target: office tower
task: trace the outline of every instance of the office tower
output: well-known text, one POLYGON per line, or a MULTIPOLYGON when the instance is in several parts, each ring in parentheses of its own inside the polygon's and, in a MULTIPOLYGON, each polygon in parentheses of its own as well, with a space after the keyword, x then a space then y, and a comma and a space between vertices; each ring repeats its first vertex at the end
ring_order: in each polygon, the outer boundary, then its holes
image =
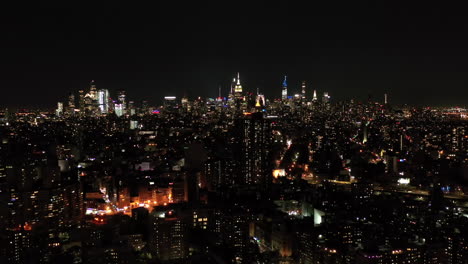
POLYGON ((85 110, 88 115, 89 114, 93 115, 96 114, 99 109, 98 106, 98 96, 96 87, 95 82, 93 79, 90 84, 90 88, 89 92, 85 95, 84 94, 83 102, 84 100, 85 110))
POLYGON ((175 210, 168 206, 164 207, 155 207, 150 216, 150 229, 148 245, 150 250, 155 253, 156 257, 161 261, 180 261, 186 259, 188 256, 188 251, 187 222, 190 216, 188 213, 179 210, 175 210))
POLYGON ((131 211, 131 216, 134 221, 135 221, 136 225, 137 232, 141 234, 145 234, 145 238, 146 237, 149 218, 149 210, 143 207, 136 207, 138 208, 133 208, 131 211))
POLYGON ((149 112, 149 108, 148 101, 144 100, 142 102, 141 110, 142 114, 148 114, 149 112))
POLYGON ((236 84, 234 87, 234 94, 236 98, 238 98, 242 96, 243 89, 241 84, 240 81, 240 75, 238 72, 236 84))
POLYGON ((181 100, 181 106, 184 113, 187 113, 189 109, 189 102, 188 98, 184 96, 181 100))
POLYGON ((362 143, 365 144, 368 140, 368 127, 369 123, 364 123, 363 126, 363 139, 362 143))
POLYGON ((264 118, 262 112, 258 112, 247 115, 242 119, 241 118, 242 123, 240 127, 242 130, 242 144, 241 173, 239 181, 240 184, 255 184, 259 185, 263 188, 268 188, 271 182, 270 153, 270 145, 272 137, 271 132, 271 120, 264 118))
POLYGON ((384 96, 384 104, 387 104, 388 103, 387 98, 388 100, 387 95, 387 93, 385 93, 384 96))
POLYGON ((107 114, 109 111, 109 93, 107 89, 100 89, 98 92, 98 102, 101 115, 102 114, 107 114))
POLYGON ((9 115, 8 113, 8 109, 4 109, 6 110, 0 110, 0 125, 8 124, 9 115))
POLYGON ((266 105, 265 99, 264 95, 260 94, 258 94, 256 98, 256 102, 255 107, 260 108, 264 108, 266 105))
POLYGON ((75 108, 75 97, 73 93, 70 93, 70 94, 68 98, 68 111, 71 113, 73 113, 75 108))
POLYGON ((317 93, 315 89, 313 92, 313 97, 312 101, 316 102, 318 100, 317 95, 317 93))
POLYGON ((7 255, 8 263, 29 263, 32 259, 31 250, 33 246, 31 239, 31 227, 27 224, 25 225, 20 225, 17 227, 12 228, 8 228, 5 233, 6 241, 11 242, 7 244, 7 255))
POLYGON ((108 105, 108 113, 115 113, 115 108, 114 101, 109 95, 107 103, 108 105))
POLYGON ((466 144, 467 138, 466 127, 464 126, 458 126, 451 128, 451 133, 448 134, 448 137, 450 149, 452 153, 456 153, 465 149, 466 149, 466 144))
MULTIPOLYGON (((250 263, 247 258, 248 256, 249 228, 248 220, 246 216, 246 212, 241 209, 237 207, 233 208, 229 207, 225 208, 219 212, 219 216, 220 228, 219 228, 221 239, 232 250, 233 258, 233 263, 239 264, 246 263, 250 263)), ((216 226, 215 231, 216 233, 216 226)))
POLYGON ((176 110, 177 108, 177 103, 176 99, 178 99, 174 96, 165 96, 164 99, 164 110, 167 112, 172 112, 176 110))
POLYGON ((90 95, 93 101, 94 99, 96 102, 97 98, 97 91, 96 87, 95 82, 93 79, 90 84, 90 95))
POLYGON ((287 76, 284 76, 284 80, 282 86, 282 99, 285 100, 287 99, 287 93, 288 95, 287 88, 287 76))
POLYGON ((306 97, 306 81, 302 81, 301 88, 302 89, 301 93, 302 99, 305 99, 306 97))
POLYGON ((114 104, 114 108, 115 114, 119 117, 121 117, 123 114, 123 105, 119 103, 115 103, 117 104, 114 104))
POLYGON ((57 104, 56 115, 60 117, 61 115, 62 117, 63 111, 63 104, 62 102, 58 102, 57 104))
POLYGON ((329 92, 324 92, 322 100, 323 103, 329 103, 330 101, 330 97, 328 93, 329 92))
POLYGON ((225 157, 209 157, 204 166, 204 174, 205 174, 209 190, 217 190, 225 186, 229 186, 234 184, 232 177, 233 174, 234 176, 236 164, 234 160, 230 156, 226 155, 225 157))
POLYGON ((126 114, 126 108, 127 110, 126 103, 126 92, 122 90, 120 91, 118 91, 118 101, 121 106, 122 115, 126 114))
POLYGON ((130 129, 133 130, 138 128, 138 121, 136 120, 131 120, 130 123, 130 129))
POLYGON ((130 115, 132 116, 136 114, 135 105, 134 106, 134 101, 130 101, 129 100, 127 109, 129 114, 130 115))
POLYGON ((85 95, 84 90, 79 90, 79 108, 81 113, 83 114, 85 110, 85 95))

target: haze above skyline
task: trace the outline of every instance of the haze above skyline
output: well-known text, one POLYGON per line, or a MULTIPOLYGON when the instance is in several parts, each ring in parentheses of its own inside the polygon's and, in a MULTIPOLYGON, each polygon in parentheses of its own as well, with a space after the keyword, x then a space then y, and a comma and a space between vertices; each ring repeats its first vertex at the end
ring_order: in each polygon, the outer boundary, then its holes
POLYGON ((179 5, 165 4, 150 8, 144 6, 72 7, 5 9, 1 11, 3 40, 0 45, 4 55, 0 63, 1 90, 0 107, 30 106, 54 107, 57 101, 65 101, 69 93, 88 88, 90 80, 95 79, 98 88, 109 89, 114 97, 117 90, 126 90, 129 99, 138 102, 146 100, 153 104, 159 103, 164 95, 216 97, 220 86, 225 97, 228 92, 230 82, 238 71, 245 89, 254 92, 259 88, 270 99, 280 97, 283 76, 287 74, 290 94, 299 92, 301 80, 307 80, 309 97, 315 88, 320 95, 325 91, 329 92, 333 101, 351 99, 366 100, 370 93, 375 101, 383 101, 383 93, 388 93, 390 103, 424 105, 464 105, 468 97, 467 80, 467 20, 462 8, 457 6, 441 7, 435 3, 397 5, 393 2, 363 4, 347 3, 314 4, 310 6, 279 5, 268 3, 252 5, 239 5, 233 1, 216 5, 179 3, 179 5))

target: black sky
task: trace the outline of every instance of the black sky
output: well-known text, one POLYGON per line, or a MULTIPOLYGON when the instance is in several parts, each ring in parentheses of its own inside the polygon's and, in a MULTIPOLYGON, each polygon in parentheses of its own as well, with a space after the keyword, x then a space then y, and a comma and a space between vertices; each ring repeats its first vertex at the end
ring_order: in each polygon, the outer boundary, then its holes
POLYGON ((54 107, 57 101, 64 101, 68 94, 87 87, 90 80, 95 79, 98 88, 108 88, 113 95, 119 89, 125 89, 129 97, 137 102, 145 99, 157 104, 164 95, 216 96, 219 84, 227 94, 229 82, 239 70, 244 87, 254 92, 258 86, 269 98, 280 97, 283 74, 287 74, 291 92, 298 91, 300 81, 307 80, 310 94, 313 89, 329 92, 333 100, 355 99, 366 100, 369 94, 380 101, 385 92, 389 93, 391 102, 424 105, 466 105, 468 94, 467 38, 468 22, 463 6, 451 6, 441 1, 397 5, 395 1, 379 1, 368 3, 328 1, 300 6, 262 2, 244 5, 229 1, 210 4, 176 2, 171 4, 156 2, 154 6, 111 5, 103 7, 61 6, 1 8, 0 107, 27 106, 54 107))

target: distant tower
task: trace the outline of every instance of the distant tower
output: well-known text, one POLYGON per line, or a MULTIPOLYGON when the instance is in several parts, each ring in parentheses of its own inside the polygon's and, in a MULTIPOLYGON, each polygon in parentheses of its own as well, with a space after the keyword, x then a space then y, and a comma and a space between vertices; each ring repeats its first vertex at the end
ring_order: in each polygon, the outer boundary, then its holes
POLYGON ((70 113, 73 113, 75 108, 75 97, 73 93, 71 93, 68 98, 68 108, 70 113))
POLYGON ((388 103, 387 98, 388 100, 387 95, 387 93, 385 93, 384 96, 384 104, 387 104, 388 103))
POLYGON ((231 83, 229 97, 231 100, 234 96, 234 91, 236 83, 236 78, 233 78, 232 82, 231 83))
POLYGON ((365 123, 367 124, 364 124, 363 129, 363 139, 362 143, 366 143, 368 140, 368 127, 369 123, 365 123))
POLYGON ((240 82, 240 75, 238 71, 237 80, 237 81, 234 88, 235 96, 236 97, 241 97, 242 95, 243 90, 242 86, 240 82))
POLYGON ((79 90, 79 108, 82 114, 83 113, 84 113, 86 105, 85 102, 85 95, 84 90, 79 90))
POLYGON ((57 104, 56 115, 60 117, 61 115, 62 117, 63 111, 63 104, 62 102, 58 102, 57 104))
POLYGON ((118 99, 120 105, 121 103, 121 108, 122 114, 126 114, 126 92, 123 90, 122 90, 118 92, 118 99))
POLYGON ((330 97, 328 93, 329 92, 324 92, 322 102, 325 103, 329 103, 330 101, 330 97))
POLYGON ((85 109, 87 112, 87 114, 96 114, 98 111, 99 106, 98 103, 98 95, 96 87, 95 82, 93 79, 90 83, 89 93, 85 94, 83 99, 84 101, 85 109))
POLYGON ((107 89, 100 89, 98 92, 98 103, 101 115, 102 114, 107 114, 109 111, 109 93, 107 89))
POLYGON ((142 101, 141 110, 143 114, 148 114, 149 112, 149 108, 148 101, 144 100, 142 101))
POLYGON ((284 78, 282 90, 282 99, 285 100, 287 99, 287 76, 284 77, 284 78))
POLYGON ((317 93, 315 89, 313 92, 313 97, 312 101, 317 101, 318 100, 317 95, 317 93))
POLYGON ((93 79, 90 84, 90 93, 91 99, 96 101, 97 99, 97 91, 96 87, 95 82, 93 79))
POLYGON ((265 99, 264 95, 257 92, 256 102, 255 107, 265 107, 266 103, 265 104, 265 99))
POLYGON ((305 99, 306 97, 306 81, 302 81, 302 86, 301 84, 302 92, 302 98, 305 99))

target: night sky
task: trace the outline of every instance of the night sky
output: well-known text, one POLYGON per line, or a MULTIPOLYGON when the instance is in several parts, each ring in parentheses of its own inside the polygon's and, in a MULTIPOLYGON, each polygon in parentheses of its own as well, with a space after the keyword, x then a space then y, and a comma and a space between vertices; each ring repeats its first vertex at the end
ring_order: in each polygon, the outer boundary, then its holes
POLYGON ((371 4, 362 4, 357 1, 322 1, 327 3, 296 6, 270 3, 243 5, 230 1, 218 1, 218 5, 194 3, 189 4, 179 1, 172 4, 161 4, 154 0, 155 6, 130 6, 133 0, 124 5, 110 5, 105 7, 53 6, 1 8, 0 107, 55 107, 57 101, 65 101, 68 94, 87 87, 91 79, 96 80, 97 88, 107 88, 115 98, 116 91, 122 89, 138 104, 144 99, 155 105, 166 95, 210 96, 215 97, 221 84, 224 97, 228 92, 229 84, 236 72, 240 70, 242 83, 247 90, 256 91, 257 86, 269 98, 280 98, 283 75, 288 75, 290 94, 299 91, 300 82, 305 79, 308 84, 308 96, 314 88, 321 94, 328 90, 333 100, 357 99, 366 101, 370 93, 373 99, 382 101, 384 92, 389 93, 389 101, 396 104, 439 105, 466 105, 468 96, 468 20, 463 6, 449 6, 444 1, 396 5, 394 1, 377 1, 371 4))

